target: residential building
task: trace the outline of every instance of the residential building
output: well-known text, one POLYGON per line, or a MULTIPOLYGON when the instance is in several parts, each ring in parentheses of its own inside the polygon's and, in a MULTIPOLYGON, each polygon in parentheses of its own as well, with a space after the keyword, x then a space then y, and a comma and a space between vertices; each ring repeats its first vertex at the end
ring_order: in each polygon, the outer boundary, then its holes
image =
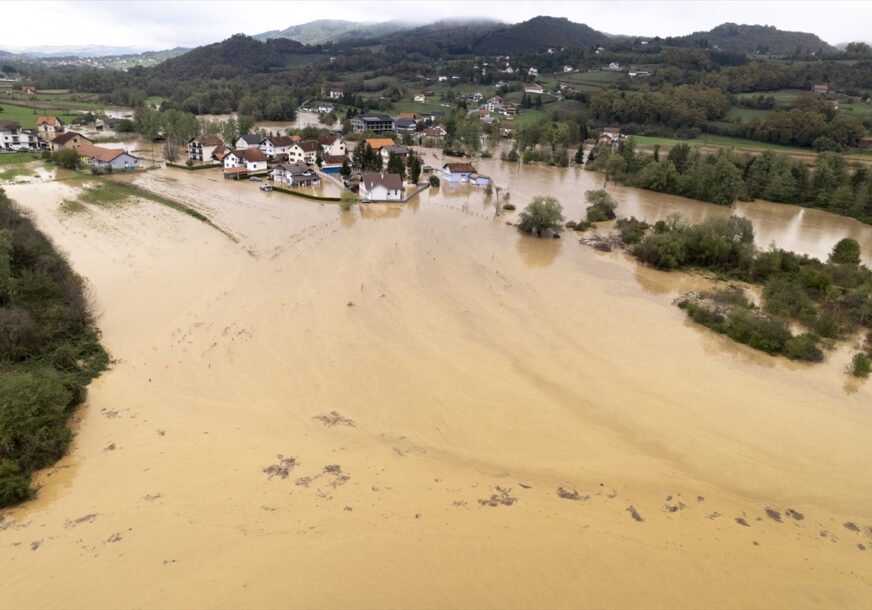
POLYGON ((376 201, 401 201, 403 196, 403 182, 400 174, 387 174, 382 172, 380 173, 363 173, 359 185, 359 196, 361 200, 365 202, 376 201))
POLYGON ((318 141, 322 149, 322 153, 327 156, 342 156, 346 155, 348 151, 347 147, 347 143, 342 136, 329 134, 323 134, 318 136, 318 141))
POLYGON ((213 155, 217 148, 224 145, 223 141, 217 134, 204 134, 191 139, 187 144, 187 150, 188 160, 195 162, 211 162, 213 159, 213 155))
POLYGON ((488 176, 481 174, 475 173, 469 174, 469 183, 478 186, 485 186, 492 183, 492 180, 488 176))
POLYGON ((479 103, 484 99, 484 95, 480 92, 478 91, 469 96, 469 99, 474 102, 479 103))
POLYGON ((427 96, 423 93, 416 93, 414 97, 414 101, 417 102, 425 103, 427 100, 427 96))
POLYGON ((646 71, 641 71, 635 70, 637 71, 629 71, 627 75, 631 78, 646 78, 650 76, 650 72, 646 71))
POLYGON ((38 133, 45 138, 49 140, 55 136, 63 132, 64 128, 63 124, 59 118, 55 116, 38 116, 36 123, 38 133))
POLYGON ((611 62, 608 67, 609 70, 618 71, 621 69, 619 63, 615 62, 611 62))
POLYGON ((620 128, 614 127, 607 127, 602 129, 597 141, 598 143, 602 143, 616 145, 625 137, 620 133, 620 128))
POLYGON ((315 111, 319 113, 330 113, 334 111, 336 107, 332 103, 326 102, 320 102, 315 111))
POLYGON ((420 133, 423 138, 436 140, 441 141, 447 136, 447 132, 442 125, 437 125, 437 126, 426 128, 420 133))
POLYGON ((321 168, 320 168, 322 172, 330 174, 335 174, 339 173, 343 165, 347 159, 347 155, 328 155, 323 158, 321 168))
POLYGON ((533 67, 530 67, 528 70, 528 75, 533 76, 538 76, 538 69, 533 67))
POLYGON ((573 67, 569 65, 564 65, 563 67, 563 71, 564 73, 568 73, 573 71, 573 67))
POLYGON ((394 121, 390 116, 378 114, 365 114, 356 116, 351 119, 352 128, 354 133, 364 133, 369 132, 377 134, 390 132, 394 131, 395 126, 394 121))
POLYGON ((525 86, 525 92, 528 93, 538 94, 540 95, 544 93, 544 90, 542 86, 535 84, 529 84, 525 86))
POLYGON ((22 87, 22 91, 24 94, 31 95, 36 95, 38 92, 37 88, 32 86, 24 86, 26 87, 22 87))
POLYGON ((290 136, 267 136, 260 144, 259 149, 269 158, 278 158, 276 157, 287 158, 291 149, 295 143, 294 139, 290 136))
POLYGON ((110 148, 95 146, 89 143, 83 143, 76 149, 84 164, 103 169, 122 170, 130 170, 139 166, 139 159, 122 149, 110 148))
POLYGON ((336 85, 332 85, 325 93, 330 99, 338 99, 342 98, 345 92, 344 86, 340 84, 336 85))
POLYGON ((438 77, 438 81, 441 82, 447 81, 448 80, 448 76, 443 75, 439 75, 438 77))
POLYGON ((417 131, 417 123, 414 119, 406 118, 399 118, 395 120, 395 131, 399 133, 400 132, 413 132, 417 131))
POLYGON ((475 168, 469 163, 455 162, 453 163, 447 163, 443 165, 442 172, 446 180, 450 182, 468 182, 471 174, 477 173, 475 168))
POLYGON ((68 131, 57 136, 50 141, 50 150, 54 152, 55 151, 72 149, 76 149, 85 143, 92 144, 92 141, 88 138, 76 132, 68 131))
POLYGON ((225 169, 230 169, 244 167, 247 172, 253 172, 267 170, 267 158, 259 148, 250 147, 242 150, 237 149, 230 152, 224 156, 223 163, 225 169))
POLYGON ((312 170, 310 166, 304 162, 295 162, 291 163, 284 163, 275 167, 272 172, 272 179, 277 185, 291 187, 308 186, 320 183, 320 179, 316 172, 312 170))
POLYGON ((234 144, 235 150, 245 150, 249 148, 259 148, 264 139, 264 137, 258 134, 246 134, 239 136, 234 144))
POLYGON ((37 150, 40 146, 40 142, 38 136, 27 130, 23 130, 19 122, 7 120, 0 120, 0 148, 12 150, 37 150))
POLYGON ((815 84, 813 87, 813 92, 817 94, 821 94, 825 95, 829 93, 829 88, 827 84, 815 84))
POLYGON ((484 107, 488 111, 492 112, 500 110, 503 108, 504 100, 501 96, 497 95, 488 99, 484 107))
POLYGON ((378 152, 382 147, 389 146, 394 146, 395 144, 394 140, 390 138, 369 138, 365 140, 366 144, 370 146, 374 151, 378 152))
POLYGON ((383 167, 387 168, 391 153, 402 158, 405 163, 408 158, 411 151, 408 147, 401 145, 392 145, 390 146, 383 146, 379 152, 382 159, 383 167))
POLYGON ((296 142, 288 149, 288 160, 291 162, 303 162, 309 164, 315 163, 318 155, 322 150, 321 145, 316 141, 310 139, 305 141, 296 142))

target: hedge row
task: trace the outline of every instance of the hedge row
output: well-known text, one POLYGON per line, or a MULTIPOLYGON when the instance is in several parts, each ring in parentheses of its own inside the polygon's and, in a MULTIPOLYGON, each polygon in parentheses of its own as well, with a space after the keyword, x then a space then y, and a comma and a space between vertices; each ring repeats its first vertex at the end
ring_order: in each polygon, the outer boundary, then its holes
POLYGON ((166 162, 166 166, 185 170, 190 171, 196 171, 200 170, 222 168, 221 164, 211 165, 198 165, 190 166, 168 162, 166 162))
POLYGON ((338 197, 321 197, 287 189, 281 187, 273 186, 273 190, 276 191, 287 194, 301 197, 306 198, 311 200, 333 202, 338 202, 342 199, 338 197))

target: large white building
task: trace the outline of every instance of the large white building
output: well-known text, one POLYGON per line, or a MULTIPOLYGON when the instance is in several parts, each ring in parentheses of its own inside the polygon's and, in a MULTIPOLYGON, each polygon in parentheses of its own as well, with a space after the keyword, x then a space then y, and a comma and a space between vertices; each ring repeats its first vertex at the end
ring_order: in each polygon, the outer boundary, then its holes
POLYGON ((359 185, 359 196, 361 200, 365 202, 386 201, 402 201, 403 195, 403 182, 401 176, 397 174, 376 173, 364 173, 361 178, 359 185))
POLYGON ((16 121, 0 120, 0 148, 11 150, 37 150, 39 147, 39 139, 36 134, 26 130, 21 129, 21 125, 16 121))

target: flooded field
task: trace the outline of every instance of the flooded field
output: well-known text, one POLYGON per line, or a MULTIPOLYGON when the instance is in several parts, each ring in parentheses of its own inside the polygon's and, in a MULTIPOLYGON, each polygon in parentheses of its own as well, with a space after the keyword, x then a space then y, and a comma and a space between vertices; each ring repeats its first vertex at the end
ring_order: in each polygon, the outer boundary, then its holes
MULTIPOLYGON (((228 234, 147 200, 66 213, 58 206, 81 187, 61 180, 7 186, 91 284, 113 368, 91 385, 88 402, 75 416, 76 439, 67 458, 40 475, 37 499, 3 514, 0 523, 0 607, 705 607, 869 607, 872 602, 872 387, 843 374, 852 346, 845 344, 818 366, 771 358, 689 323, 672 299, 708 284, 700 277, 641 268, 620 253, 600 254, 569 239, 535 241, 494 218, 494 200, 478 188, 442 185, 404 206, 373 205, 350 212, 198 172, 165 169, 136 175, 135 183, 193 206, 228 234)), ((800 208, 756 202, 736 206, 757 228, 759 241, 823 256, 839 238, 852 234, 872 255, 872 226, 800 208)), ((521 208, 535 195, 554 194, 573 220, 583 215, 585 190, 601 186, 601 176, 582 171, 510 166, 494 159, 474 162, 521 208)), ((729 209, 610 185, 621 213, 654 220, 676 210, 696 221, 729 209)))

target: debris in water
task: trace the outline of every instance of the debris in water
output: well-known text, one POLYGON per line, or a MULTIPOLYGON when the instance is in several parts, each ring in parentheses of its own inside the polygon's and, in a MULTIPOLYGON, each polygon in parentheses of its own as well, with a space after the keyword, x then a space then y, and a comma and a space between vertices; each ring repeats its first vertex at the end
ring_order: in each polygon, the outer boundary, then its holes
POLYGON ((120 533, 116 532, 111 535, 110 536, 106 541, 106 543, 114 543, 118 542, 122 540, 122 537, 120 533))
POLYGON ((115 443, 113 442, 103 449, 104 452, 114 451, 117 448, 115 443))
POLYGON ((497 486, 493 488, 495 492, 489 498, 479 499, 478 501, 481 506, 487 506, 496 507, 501 505, 506 506, 512 506, 518 499, 510 494, 512 488, 504 488, 497 486))
POLYGON ((735 522, 740 525, 746 527, 750 527, 750 525, 744 517, 735 517, 735 522))
POLYGON ((774 521, 781 523, 782 521, 781 513, 773 508, 767 507, 765 510, 767 516, 774 521))
POLYGON ((354 421, 346 417, 342 416, 339 412, 334 410, 325 415, 319 415, 313 418, 320 421, 326 426, 331 427, 341 426, 354 427, 356 426, 354 421))
POLYGON ((675 504, 671 505, 667 503, 664 505, 664 509, 668 512, 673 513, 683 510, 687 507, 683 502, 679 501, 675 504))
POLYGON ((630 513, 631 517, 638 522, 643 522, 644 520, 639 513, 636 508, 631 504, 626 510, 630 513))
POLYGON ((845 522, 843 525, 846 529, 852 532, 859 533, 860 529, 857 525, 852 522, 845 522))
POLYGON ((563 487, 559 487, 557 490, 557 495, 561 498, 570 500, 575 501, 584 501, 589 499, 591 495, 581 495, 577 490, 573 489, 571 491, 563 487))
POLYGON ((88 523, 92 522, 97 518, 98 514, 92 513, 83 516, 66 522, 65 527, 70 528, 83 523, 88 523))
POLYGON ((789 508, 785 510, 785 515, 795 520, 800 521, 804 519, 804 515, 793 509, 789 508))
POLYGON ((268 479, 272 479, 274 476, 278 476, 283 479, 287 479, 290 473, 298 464, 295 457, 290 457, 286 458, 281 454, 276 454, 279 462, 263 469, 264 473, 268 474, 268 479))
POLYGON ((31 542, 30 547, 31 550, 34 551, 38 549, 41 546, 42 542, 41 540, 39 541, 35 541, 31 542))

